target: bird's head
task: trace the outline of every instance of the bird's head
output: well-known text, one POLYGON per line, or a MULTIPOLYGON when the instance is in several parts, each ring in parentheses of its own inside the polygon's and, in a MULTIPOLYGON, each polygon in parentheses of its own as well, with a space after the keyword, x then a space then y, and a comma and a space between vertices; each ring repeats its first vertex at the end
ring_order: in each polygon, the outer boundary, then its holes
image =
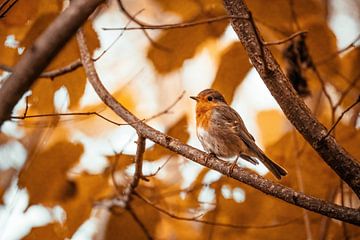
POLYGON ((202 115, 209 110, 210 110, 214 107, 221 105, 227 104, 225 99, 220 92, 217 91, 213 89, 207 89, 202 91, 196 96, 191 96, 189 97, 197 102, 196 107, 196 111, 197 115, 202 115))
POLYGON ((196 96, 191 96, 189 97, 197 102, 197 105, 210 105, 227 104, 225 99, 221 93, 213 89, 206 89, 202 91, 196 96))

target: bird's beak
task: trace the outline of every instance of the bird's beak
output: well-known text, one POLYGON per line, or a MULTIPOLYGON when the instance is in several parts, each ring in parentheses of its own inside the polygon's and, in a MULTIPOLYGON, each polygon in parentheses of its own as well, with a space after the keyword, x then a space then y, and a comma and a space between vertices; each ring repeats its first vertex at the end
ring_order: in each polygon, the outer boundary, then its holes
POLYGON ((196 101, 198 101, 198 97, 194 96, 190 96, 190 98, 196 101))

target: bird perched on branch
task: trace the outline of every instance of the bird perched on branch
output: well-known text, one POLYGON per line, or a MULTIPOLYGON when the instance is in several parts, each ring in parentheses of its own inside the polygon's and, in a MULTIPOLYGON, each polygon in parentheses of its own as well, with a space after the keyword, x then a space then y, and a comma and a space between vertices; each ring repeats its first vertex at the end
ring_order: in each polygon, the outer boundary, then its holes
POLYGON ((279 179, 288 173, 285 169, 268 158, 261 149, 257 146, 253 137, 247 130, 243 121, 238 113, 228 105, 224 97, 218 91, 211 89, 202 90, 197 96, 193 96, 189 97, 196 101, 196 125, 197 135, 204 149, 210 154, 219 157, 223 157, 227 158, 236 156, 236 159, 231 166, 229 174, 231 174, 239 157, 244 159, 257 166, 259 160, 279 179))

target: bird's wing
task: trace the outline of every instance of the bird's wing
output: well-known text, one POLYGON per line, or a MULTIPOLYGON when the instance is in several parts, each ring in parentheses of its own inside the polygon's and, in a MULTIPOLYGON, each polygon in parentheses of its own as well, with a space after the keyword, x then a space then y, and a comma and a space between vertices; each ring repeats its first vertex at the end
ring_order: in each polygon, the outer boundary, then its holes
POLYGON ((253 136, 249 133, 243 121, 240 116, 235 110, 230 107, 226 105, 221 105, 223 106, 217 106, 214 110, 212 116, 212 120, 221 127, 223 128, 221 129, 226 129, 235 134, 239 136, 245 143, 250 148, 252 148, 252 144, 253 146, 255 140, 253 136))
POLYGON ((226 105, 218 106, 214 109, 212 116, 212 122, 219 125, 225 132, 225 134, 229 134, 233 133, 240 137, 241 139, 252 152, 257 155, 257 156, 272 173, 279 179, 287 174, 287 171, 279 165, 274 162, 266 156, 262 150, 257 146, 253 137, 247 130, 243 121, 240 116, 235 110, 230 107, 226 105), (223 127, 227 125, 229 127, 223 127))

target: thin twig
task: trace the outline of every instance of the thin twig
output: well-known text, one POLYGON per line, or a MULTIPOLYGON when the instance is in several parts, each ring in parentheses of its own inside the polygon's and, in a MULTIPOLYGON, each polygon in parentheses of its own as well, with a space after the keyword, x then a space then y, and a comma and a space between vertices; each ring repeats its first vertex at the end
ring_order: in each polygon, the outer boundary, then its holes
POLYGON ((342 53, 352 48, 354 48, 356 47, 356 43, 360 40, 360 33, 351 43, 342 49, 339 50, 333 53, 332 53, 328 56, 316 62, 317 65, 321 65, 325 63, 342 53))
MULTIPOLYGON (((105 120, 106 121, 118 126, 125 126, 130 124, 128 123, 119 123, 112 120, 96 112, 82 112, 62 113, 51 113, 41 114, 27 115, 28 109, 28 101, 26 97, 26 105, 25 110, 23 116, 10 116, 10 119, 23 120, 31 118, 53 117, 64 116, 84 116, 95 115, 105 120)), ((148 118, 145 118, 138 121, 147 122, 166 114, 170 113, 170 111, 183 97, 185 93, 185 91, 183 91, 175 101, 170 105, 160 112, 157 113, 148 118)))
POLYGON ((346 109, 343 111, 336 121, 332 126, 324 137, 325 138, 330 135, 330 134, 334 129, 346 113, 349 111, 360 102, 360 95, 359 95, 356 101, 352 104, 346 109))
MULTIPOLYGON (((321 84, 322 91, 327 99, 330 106, 331 111, 331 115, 332 123, 333 123, 335 118, 334 105, 331 97, 326 88, 326 85, 324 80, 320 74, 320 73, 317 68, 315 64, 312 64, 311 67, 311 69, 315 74, 316 75, 318 80, 320 81, 320 86, 321 84)), ((312 57, 309 54, 309 58, 310 58, 312 63, 313 63, 312 57)))
POLYGON ((301 31, 294 33, 288 37, 281 40, 270 42, 264 42, 261 44, 268 46, 277 45, 285 43, 295 38, 300 35, 301 36, 305 36, 307 33, 307 31, 301 31))
MULTIPOLYGON (((296 176, 298 184, 299 189, 301 192, 305 192, 303 180, 302 169, 300 163, 301 156, 304 152, 306 144, 304 143, 301 148, 299 148, 295 130, 294 128, 293 135, 294 139, 295 149, 297 149, 295 153, 295 159, 298 159, 295 164, 296 168, 296 176)), ((310 220, 308 212, 304 209, 302 209, 304 224, 307 240, 311 240, 313 239, 312 235, 311 226, 310 220)))
MULTIPOLYGON (((4 12, 0 14, 0 19, 5 17, 6 15, 13 7, 17 2, 19 0, 14 0, 16 1, 12 2, 8 8, 6 8, 4 12)), ((0 7, 0 11, 2 10, 9 1, 5 1, 4 4, 3 3, 0 7)))
MULTIPOLYGON (((345 240, 349 240, 349 236, 347 227, 345 222, 341 222, 341 224, 343 232, 343 239, 345 240)), ((344 183, 340 178, 340 189, 341 201, 341 205, 344 206, 344 183)))
MULTIPOLYGON (((49 78, 53 79, 57 77, 65 74, 76 70, 77 69, 82 66, 80 59, 76 59, 76 60, 67 65, 63 67, 45 72, 41 73, 39 76, 39 78, 49 78)), ((7 72, 12 72, 13 70, 13 68, 5 65, 4 64, 0 64, 0 69, 1 69, 7 72)))
POLYGON ((174 102, 162 111, 150 117, 143 121, 146 122, 147 122, 159 117, 160 116, 166 114, 168 114, 173 107, 182 99, 185 94, 185 91, 183 91, 177 98, 174 102))
POLYGON ((298 20, 295 10, 294 3, 295 3, 294 0, 289 0, 291 14, 294 24, 295 22, 296 31, 299 31, 301 28, 299 23, 298 20))
MULTIPOLYGON (((319 235, 319 240, 326 240, 331 220, 330 218, 323 216, 322 216, 320 224, 319 235)), ((338 189, 338 187, 337 187, 330 189, 327 199, 328 201, 333 202, 334 202, 338 189)))
POLYGON ((105 120, 106 121, 118 126, 130 125, 127 123, 119 123, 109 119, 100 114, 96 112, 72 112, 70 113, 56 113, 38 114, 31 115, 17 116, 12 116, 9 118, 14 119, 22 120, 32 118, 54 117, 63 116, 84 116, 95 115, 105 120))
POLYGON ((342 93, 338 101, 334 106, 334 111, 336 111, 336 110, 345 98, 347 95, 353 88, 357 82, 360 78, 360 74, 357 76, 356 76, 346 89, 342 93))
POLYGON ((193 217, 185 217, 179 216, 168 211, 158 206, 147 199, 136 191, 135 190, 134 195, 153 208, 166 215, 174 219, 185 221, 197 222, 200 223, 208 225, 212 225, 221 227, 225 227, 239 229, 247 228, 262 229, 267 229, 271 228, 282 227, 293 223, 299 221, 299 218, 292 219, 284 222, 280 223, 265 225, 250 225, 246 224, 242 225, 231 224, 215 222, 211 221, 202 220, 198 219, 204 215, 205 214, 201 214, 193 217))
POLYGON ((156 176, 160 171, 162 169, 163 169, 170 160, 174 155, 170 155, 162 165, 158 167, 158 169, 154 172, 150 174, 146 175, 143 175, 145 181, 149 181, 147 180, 145 180, 145 179, 156 176))
POLYGON ((144 224, 137 215, 132 207, 129 205, 127 208, 128 211, 134 220, 139 226, 141 228, 147 239, 152 240, 153 238, 147 229, 144 224))
MULTIPOLYGON (((123 4, 121 0, 117 0, 117 2, 121 11, 132 21, 139 25, 140 26, 144 26, 142 22, 137 19, 136 16, 131 15, 127 10, 123 4)), ((160 45, 153 40, 145 29, 142 29, 143 32, 145 36, 154 47, 164 50, 168 50, 167 48, 160 45)))
POLYGON ((234 18, 239 19, 249 19, 244 17, 238 16, 233 16, 223 15, 225 16, 220 16, 206 19, 189 22, 178 23, 170 24, 153 25, 141 22, 140 27, 128 27, 108 28, 102 28, 102 29, 107 31, 108 30, 167 30, 181 28, 186 28, 206 24, 217 22, 227 20, 234 18))
MULTIPOLYGON (((114 44, 124 35, 125 31, 130 24, 132 20, 130 18, 129 20, 125 26, 125 28, 123 30, 114 40, 99 56, 93 59, 94 62, 95 60, 95 62, 101 58, 105 53, 109 51, 114 44)), ((140 13, 144 11, 144 9, 139 10, 134 16, 135 16, 135 17, 140 14, 140 13)))

